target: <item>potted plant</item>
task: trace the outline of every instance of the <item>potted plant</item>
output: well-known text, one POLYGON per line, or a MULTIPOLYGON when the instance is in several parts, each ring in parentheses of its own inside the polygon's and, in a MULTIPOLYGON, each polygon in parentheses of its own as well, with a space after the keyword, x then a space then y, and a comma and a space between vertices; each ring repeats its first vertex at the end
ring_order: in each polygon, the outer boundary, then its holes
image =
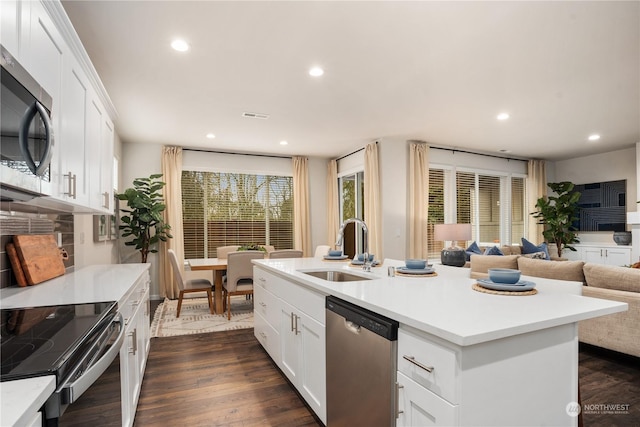
POLYGON ((246 244, 239 247, 237 251, 248 251, 252 250, 257 251, 267 252, 266 248, 263 246, 253 243, 249 243, 251 244, 246 244))
POLYGON ((133 182, 134 187, 126 189, 124 193, 117 194, 118 200, 126 200, 128 207, 120 209, 125 215, 121 217, 122 224, 118 228, 123 231, 122 237, 133 236, 133 240, 124 243, 128 246, 134 246, 141 254, 141 262, 146 264, 149 253, 157 253, 157 249, 150 248, 160 241, 165 241, 173 236, 169 233, 170 225, 165 223, 162 214, 166 207, 160 191, 166 184, 159 180, 163 174, 154 174, 147 178, 136 178, 133 182))
POLYGON ((547 183, 548 187, 552 189, 556 196, 542 197, 537 200, 536 207, 539 211, 531 213, 534 217, 538 219, 538 224, 544 224, 543 236, 548 243, 555 243, 558 253, 558 257, 562 257, 562 249, 568 249, 573 251, 577 251, 571 244, 580 242, 575 232, 578 230, 572 225, 578 218, 578 201, 581 193, 573 191, 574 187, 573 183, 566 181, 556 183, 547 183))

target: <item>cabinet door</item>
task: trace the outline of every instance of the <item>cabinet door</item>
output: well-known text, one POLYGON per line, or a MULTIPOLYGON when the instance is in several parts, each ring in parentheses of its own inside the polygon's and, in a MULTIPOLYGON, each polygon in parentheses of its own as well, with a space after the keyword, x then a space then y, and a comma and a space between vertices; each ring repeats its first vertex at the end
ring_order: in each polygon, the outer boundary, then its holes
POLYGON ((296 314, 297 312, 294 308, 282 300, 280 303, 280 327, 279 331, 281 348, 281 357, 279 365, 285 374, 293 384, 297 386, 300 367, 300 359, 299 330, 295 329, 296 314))
POLYGON ((326 425, 326 350, 325 327, 313 319, 302 312, 298 312, 294 323, 294 329, 299 330, 300 358, 300 369, 298 378, 300 382, 298 389, 309 405, 326 425))
POLYGON ((398 408, 397 426, 450 426, 459 424, 457 407, 451 404, 415 382, 400 372, 397 372, 398 394, 397 398, 398 408))
POLYGON ((24 3, 20 1, 12 0, 2 0, 0 3, 0 39, 4 48, 6 48, 16 59, 22 63, 20 56, 20 50, 22 36, 21 31, 23 14, 29 15, 29 3, 24 3))
POLYGON ((100 157, 100 169, 101 173, 100 180, 102 198, 103 200, 101 206, 104 210, 111 212, 114 210, 113 201, 114 179, 113 181, 114 165, 114 125, 108 117, 105 117, 102 127, 101 156, 100 157))
POLYGON ((601 264, 604 264, 605 259, 603 249, 595 247, 591 247, 589 248, 583 248, 583 256, 584 256, 583 260, 586 262, 601 264))
POLYGON ((103 209, 104 199, 102 192, 101 179, 101 169, 100 171, 101 160, 102 128, 104 120, 102 107, 92 95, 88 104, 86 118, 86 139, 85 143, 86 151, 86 159, 88 166, 88 172, 87 172, 89 191, 89 203, 92 208, 97 209, 103 209))
POLYGON ((566 249, 563 250, 562 256, 568 260, 572 261, 576 261, 583 260, 584 258, 583 252, 582 248, 576 247, 576 251, 573 251, 566 249))
POLYGON ((74 58, 68 57, 65 66, 63 80, 64 96, 62 102, 62 113, 59 142, 59 156, 61 180, 59 198, 80 205, 89 206, 88 188, 86 176, 86 162, 85 151, 87 111, 93 111, 88 108, 88 83, 82 71, 74 58))
POLYGON ((606 264, 616 266, 622 266, 631 264, 631 248, 605 248, 606 254, 606 264))

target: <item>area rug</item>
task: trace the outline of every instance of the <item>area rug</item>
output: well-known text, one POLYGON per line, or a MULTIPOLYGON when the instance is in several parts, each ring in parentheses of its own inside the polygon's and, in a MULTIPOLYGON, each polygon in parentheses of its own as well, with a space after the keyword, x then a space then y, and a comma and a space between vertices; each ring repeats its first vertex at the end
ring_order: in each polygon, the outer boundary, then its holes
POLYGON ((253 328, 253 300, 247 300, 244 295, 231 298, 231 320, 227 320, 227 313, 210 315, 207 298, 185 298, 182 305, 180 317, 176 319, 177 305, 177 300, 166 299, 157 307, 151 327, 151 337, 166 337, 195 334, 249 328, 253 328))

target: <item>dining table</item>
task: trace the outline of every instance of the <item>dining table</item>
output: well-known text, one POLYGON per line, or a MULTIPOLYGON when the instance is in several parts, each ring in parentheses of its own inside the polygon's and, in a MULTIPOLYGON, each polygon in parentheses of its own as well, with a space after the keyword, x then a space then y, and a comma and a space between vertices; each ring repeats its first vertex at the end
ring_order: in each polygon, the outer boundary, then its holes
POLYGON ((201 259, 188 259, 187 261, 192 271, 212 270, 214 278, 214 299, 215 303, 214 305, 216 314, 220 314, 224 313, 222 291, 222 282, 224 273, 227 268, 227 258, 203 258, 201 259))

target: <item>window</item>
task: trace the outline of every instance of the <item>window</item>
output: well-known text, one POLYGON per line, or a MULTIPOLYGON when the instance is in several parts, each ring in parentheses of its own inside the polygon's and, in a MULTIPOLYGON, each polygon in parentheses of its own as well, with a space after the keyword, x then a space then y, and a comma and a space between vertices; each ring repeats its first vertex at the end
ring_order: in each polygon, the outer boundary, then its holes
POLYGON ((259 175, 194 171, 182 171, 182 196, 185 258, 194 258, 217 257, 216 248, 220 246, 237 245, 252 243, 273 245, 277 249, 293 248, 293 189, 292 177, 285 176, 259 175))
MULTIPOLYGON (((526 237, 526 223, 527 217, 525 187, 525 178, 511 174, 495 174, 458 170, 450 174, 447 169, 434 168, 429 170, 429 200, 428 233, 429 257, 438 257, 444 243, 432 240, 434 223, 467 223, 472 224, 473 239, 480 245, 520 244, 520 237, 526 237)), ((467 242, 456 242, 460 247, 467 242)))
POLYGON ((445 224, 445 171, 441 169, 429 169, 428 209, 427 240, 429 258, 440 258, 440 253, 444 246, 444 242, 438 241, 434 241, 434 224, 445 224))
MULTIPOLYGON (((346 175, 339 178, 340 204, 340 217, 342 221, 352 218, 358 218, 364 220, 364 172, 359 172, 346 175)), ((348 224, 344 232, 344 250, 347 255, 353 256, 363 251, 363 233, 359 232, 356 240, 354 230, 355 224, 348 224)))

